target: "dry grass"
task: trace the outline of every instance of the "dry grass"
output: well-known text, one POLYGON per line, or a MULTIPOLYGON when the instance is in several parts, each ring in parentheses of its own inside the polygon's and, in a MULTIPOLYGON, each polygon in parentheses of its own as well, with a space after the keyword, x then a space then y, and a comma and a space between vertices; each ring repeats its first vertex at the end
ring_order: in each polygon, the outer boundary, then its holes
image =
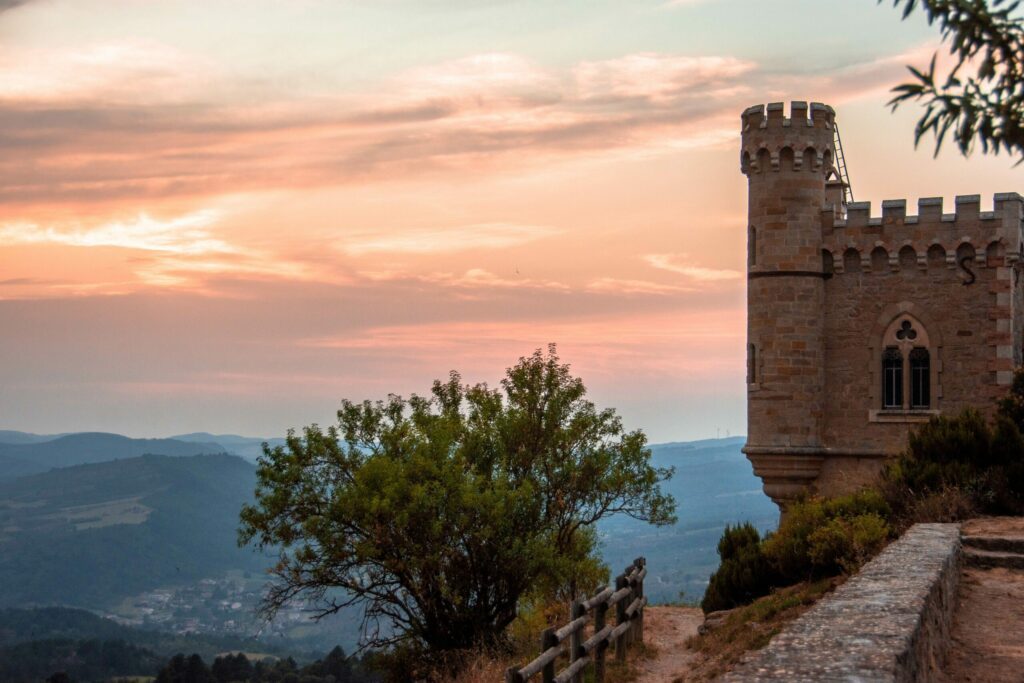
POLYGON ((510 658, 500 658, 484 653, 477 653, 470 656, 465 666, 457 676, 453 679, 453 683, 500 683, 505 680, 505 671, 516 663, 510 658))
MULTIPOLYGON (((505 680, 506 670, 512 666, 522 666, 538 654, 539 650, 517 656, 478 652, 467 655, 458 674, 450 679, 451 683, 500 683, 505 680)), ((637 678, 637 664, 640 660, 657 657, 657 648, 652 645, 638 645, 627 650, 627 662, 619 664, 615 659, 613 650, 608 651, 606 661, 607 680, 619 683, 627 683, 637 678)), ((569 664, 567 657, 562 657, 557 662, 556 671, 560 671, 569 664)), ((592 681, 592 671, 588 670, 584 676, 584 683, 592 681)))
POLYGON ((693 637, 686 644, 699 654, 690 671, 673 683, 686 683, 710 680, 730 670, 746 652, 763 648, 784 626, 801 615, 823 596, 842 583, 843 578, 833 578, 810 583, 803 583, 781 589, 744 607, 738 608, 728 616, 722 625, 710 633, 693 637))

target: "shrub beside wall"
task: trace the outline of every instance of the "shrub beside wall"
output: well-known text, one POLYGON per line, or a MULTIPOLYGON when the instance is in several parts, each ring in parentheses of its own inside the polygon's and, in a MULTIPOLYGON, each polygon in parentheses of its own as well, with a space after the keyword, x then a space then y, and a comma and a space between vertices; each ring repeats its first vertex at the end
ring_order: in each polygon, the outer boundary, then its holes
POLYGON ((711 578, 701 606, 705 613, 744 605, 776 588, 792 585, 801 581, 853 572, 880 550, 892 536, 892 529, 887 520, 891 509, 878 491, 866 490, 851 495, 830 499, 812 498, 792 504, 777 531, 762 540, 756 529, 749 524, 726 528, 718 547, 721 565, 711 578))

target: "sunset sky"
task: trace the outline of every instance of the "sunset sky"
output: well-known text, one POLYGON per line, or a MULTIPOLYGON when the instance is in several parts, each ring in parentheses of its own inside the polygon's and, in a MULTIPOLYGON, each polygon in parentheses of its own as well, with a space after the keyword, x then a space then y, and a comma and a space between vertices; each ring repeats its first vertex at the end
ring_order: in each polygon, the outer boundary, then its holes
POLYGON ((351 0, 0 0, 0 428, 45 432, 101 430, 146 437, 201 430, 277 437, 289 427, 331 422, 339 401, 423 391, 454 367, 468 380, 495 383, 517 358, 551 341, 585 381, 598 405, 618 407, 628 428, 643 428, 654 442, 744 433, 745 182, 738 165, 739 114, 747 105, 776 100, 821 100, 836 107, 857 200, 908 197, 983 193, 983 210, 994 192, 1024 190, 1021 173, 1007 157, 961 159, 952 149, 933 161, 929 144, 913 150, 914 108, 891 114, 884 104, 909 63, 926 64, 938 36, 920 17, 901 23, 898 12, 873 0, 351 0))

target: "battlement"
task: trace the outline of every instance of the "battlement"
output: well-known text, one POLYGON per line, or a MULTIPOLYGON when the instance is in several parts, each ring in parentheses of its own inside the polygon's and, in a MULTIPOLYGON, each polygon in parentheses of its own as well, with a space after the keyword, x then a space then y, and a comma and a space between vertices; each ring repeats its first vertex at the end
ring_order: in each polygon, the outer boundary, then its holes
POLYGON ((871 217, 871 202, 854 202, 846 205, 846 218, 836 218, 833 206, 823 208, 826 229, 862 228, 879 226, 883 228, 904 225, 915 225, 923 223, 954 223, 979 220, 1021 220, 1024 216, 1021 211, 1024 206, 1024 198, 1016 192, 994 194, 992 211, 980 211, 981 195, 959 195, 955 197, 955 213, 943 213, 943 197, 919 198, 917 215, 907 215, 907 199, 885 200, 881 204, 882 216, 871 217))
POLYGON ((954 213, 944 213, 942 197, 920 198, 916 215, 907 215, 907 201, 903 199, 882 201, 882 216, 871 216, 871 202, 857 202, 847 205, 845 218, 837 217, 834 206, 826 206, 822 211, 823 250, 839 272, 861 264, 858 269, 887 271, 910 266, 925 268, 931 265, 954 265, 967 256, 976 262, 995 266, 1015 262, 1020 259, 1024 224, 1024 197, 1016 193, 994 194, 992 210, 981 211, 981 195, 957 195, 954 213))
POLYGON ((831 107, 814 101, 809 108, 807 102, 795 101, 790 104, 790 116, 785 116, 784 104, 779 102, 749 107, 742 114, 741 172, 748 175, 770 171, 790 170, 797 171, 827 171, 832 167, 835 114, 831 107))
POLYGON ((743 132, 761 129, 809 128, 819 127, 832 130, 835 120, 835 112, 830 106, 817 102, 811 102, 809 109, 807 101, 791 101, 790 106, 790 117, 785 117, 784 103, 778 102, 755 105, 747 108, 741 116, 743 132))

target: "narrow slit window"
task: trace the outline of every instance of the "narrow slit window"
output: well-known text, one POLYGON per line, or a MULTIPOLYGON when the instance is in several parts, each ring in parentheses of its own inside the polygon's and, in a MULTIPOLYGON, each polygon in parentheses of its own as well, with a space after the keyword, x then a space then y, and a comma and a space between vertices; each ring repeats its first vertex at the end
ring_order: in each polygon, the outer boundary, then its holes
POLYGON ((751 226, 749 231, 748 250, 748 266, 756 266, 756 255, 757 245, 756 241, 757 237, 757 232, 755 227, 751 226))
POLYGON ((917 347, 912 349, 909 355, 911 390, 911 408, 918 409, 926 409, 930 407, 930 356, 927 348, 917 347))
POLYGON ((749 348, 748 371, 747 384, 752 384, 756 382, 757 372, 757 363, 756 346, 750 343, 749 348))
POLYGON ((899 409, 903 407, 903 358, 898 348, 894 347, 887 347, 882 356, 883 409, 899 409))

